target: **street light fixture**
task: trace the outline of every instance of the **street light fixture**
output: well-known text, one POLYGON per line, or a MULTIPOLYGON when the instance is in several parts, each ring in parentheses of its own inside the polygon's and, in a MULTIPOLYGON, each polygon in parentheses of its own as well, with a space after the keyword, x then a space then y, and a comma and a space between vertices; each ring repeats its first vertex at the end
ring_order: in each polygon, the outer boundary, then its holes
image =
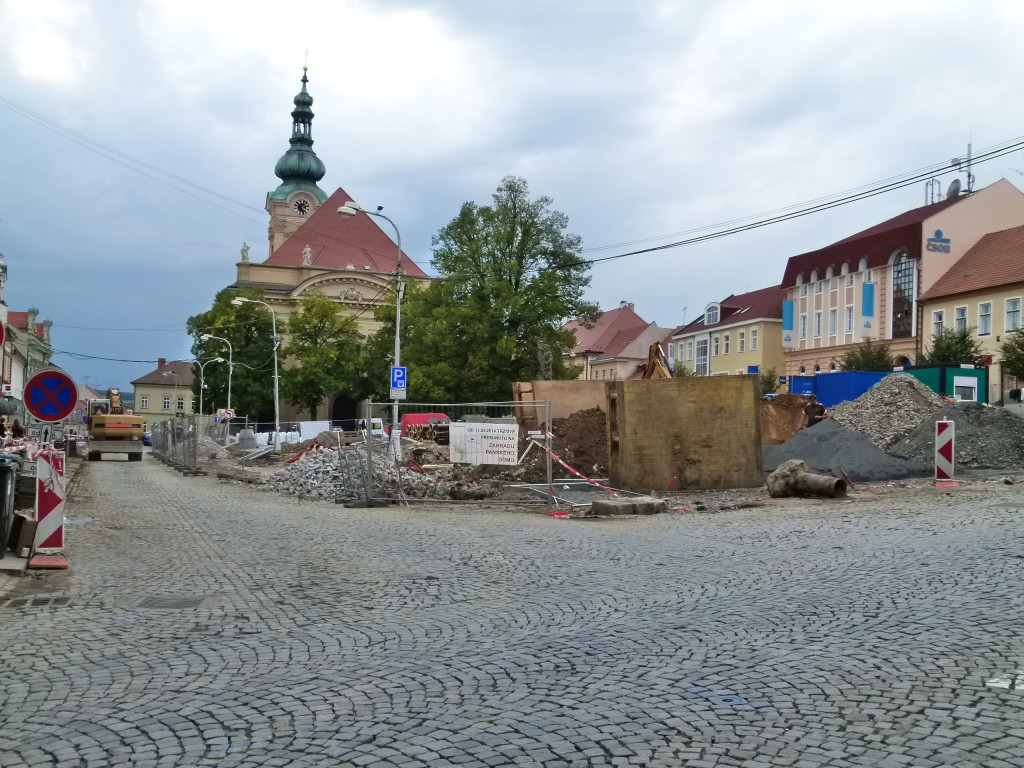
POLYGON ((200 368, 201 376, 201 381, 199 397, 200 397, 199 408, 199 414, 203 415, 203 398, 205 386, 205 365, 212 362, 226 362, 222 357, 215 357, 202 362, 196 361, 200 368))
POLYGON ((273 349, 274 377, 274 401, 275 423, 275 436, 274 440, 275 452, 280 453, 281 447, 279 401, 278 351, 278 339, 276 329, 276 314, 271 306, 265 302, 240 296, 236 296, 231 302, 234 306, 240 306, 245 303, 255 303, 263 305, 270 311, 272 319, 273 349))
MULTIPOLYGON (((401 305, 403 294, 402 274, 401 267, 402 258, 401 237, 399 229, 395 222, 379 210, 375 211, 366 210, 351 200, 338 208, 338 214, 346 218, 351 218, 360 212, 386 220, 394 229, 396 233, 397 250, 396 269, 396 309, 394 363, 395 368, 401 366, 400 358, 401 346, 400 337, 401 315, 401 305)), ((392 399, 392 429, 389 439, 393 441, 400 441, 400 430, 398 410, 399 404, 397 399, 392 399)), ((394 456, 398 456, 397 450, 401 442, 392 442, 395 449, 394 456)))
POLYGON ((200 338, 203 340, 218 340, 222 341, 228 346, 229 352, 228 364, 229 364, 228 384, 227 395, 227 409, 231 411, 231 402, 233 363, 233 348, 231 343, 228 339, 207 334, 203 334, 200 338))

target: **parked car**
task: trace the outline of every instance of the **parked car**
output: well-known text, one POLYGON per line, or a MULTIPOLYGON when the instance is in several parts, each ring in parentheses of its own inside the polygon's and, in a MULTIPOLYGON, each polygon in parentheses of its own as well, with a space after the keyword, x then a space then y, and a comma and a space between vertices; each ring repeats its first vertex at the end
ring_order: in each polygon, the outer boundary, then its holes
POLYGON ((151 446, 151 440, 152 432, 143 432, 143 445, 147 446, 151 446))

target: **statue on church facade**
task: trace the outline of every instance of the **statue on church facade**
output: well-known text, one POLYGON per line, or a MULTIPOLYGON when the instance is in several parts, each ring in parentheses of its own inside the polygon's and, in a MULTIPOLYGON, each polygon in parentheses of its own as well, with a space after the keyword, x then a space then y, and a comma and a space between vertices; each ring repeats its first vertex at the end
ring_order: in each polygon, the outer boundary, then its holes
POLYGON ((248 256, 250 248, 245 241, 241 249, 241 262, 248 262, 249 258, 248 256))
POLYGON ((312 251, 311 246, 307 244, 303 250, 303 265, 307 266, 312 264, 312 251))

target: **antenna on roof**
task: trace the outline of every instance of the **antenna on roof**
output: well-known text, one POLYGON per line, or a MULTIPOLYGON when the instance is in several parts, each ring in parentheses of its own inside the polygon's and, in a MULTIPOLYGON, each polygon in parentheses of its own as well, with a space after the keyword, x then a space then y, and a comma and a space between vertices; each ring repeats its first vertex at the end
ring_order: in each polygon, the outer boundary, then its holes
POLYGON ((946 193, 946 199, 954 198, 959 196, 961 191, 961 183, 959 179, 954 179, 950 184, 946 193))
POLYGON ((941 181, 937 178, 931 178, 926 183, 926 187, 925 204, 931 204, 942 199, 941 192, 941 181))
POLYGON ((951 165, 959 169, 966 164, 967 184, 967 190, 966 194, 972 194, 975 177, 971 171, 972 163, 972 143, 968 142, 966 160, 958 157, 951 160, 951 165))

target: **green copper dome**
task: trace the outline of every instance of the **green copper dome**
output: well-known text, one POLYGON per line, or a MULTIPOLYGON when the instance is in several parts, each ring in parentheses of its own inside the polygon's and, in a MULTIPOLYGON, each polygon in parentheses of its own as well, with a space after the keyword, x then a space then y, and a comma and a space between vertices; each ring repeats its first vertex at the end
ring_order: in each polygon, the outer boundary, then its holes
POLYGON ((270 195, 270 199, 285 199, 294 191, 304 189, 314 194, 321 203, 327 200, 327 194, 317 186, 317 182, 323 178, 326 172, 325 166, 312 149, 311 123, 314 116, 312 109, 313 100, 306 88, 308 80, 304 66, 301 91, 293 99, 294 107, 292 112, 293 124, 292 136, 289 140, 290 147, 278 161, 275 167, 275 175, 283 181, 270 195))

